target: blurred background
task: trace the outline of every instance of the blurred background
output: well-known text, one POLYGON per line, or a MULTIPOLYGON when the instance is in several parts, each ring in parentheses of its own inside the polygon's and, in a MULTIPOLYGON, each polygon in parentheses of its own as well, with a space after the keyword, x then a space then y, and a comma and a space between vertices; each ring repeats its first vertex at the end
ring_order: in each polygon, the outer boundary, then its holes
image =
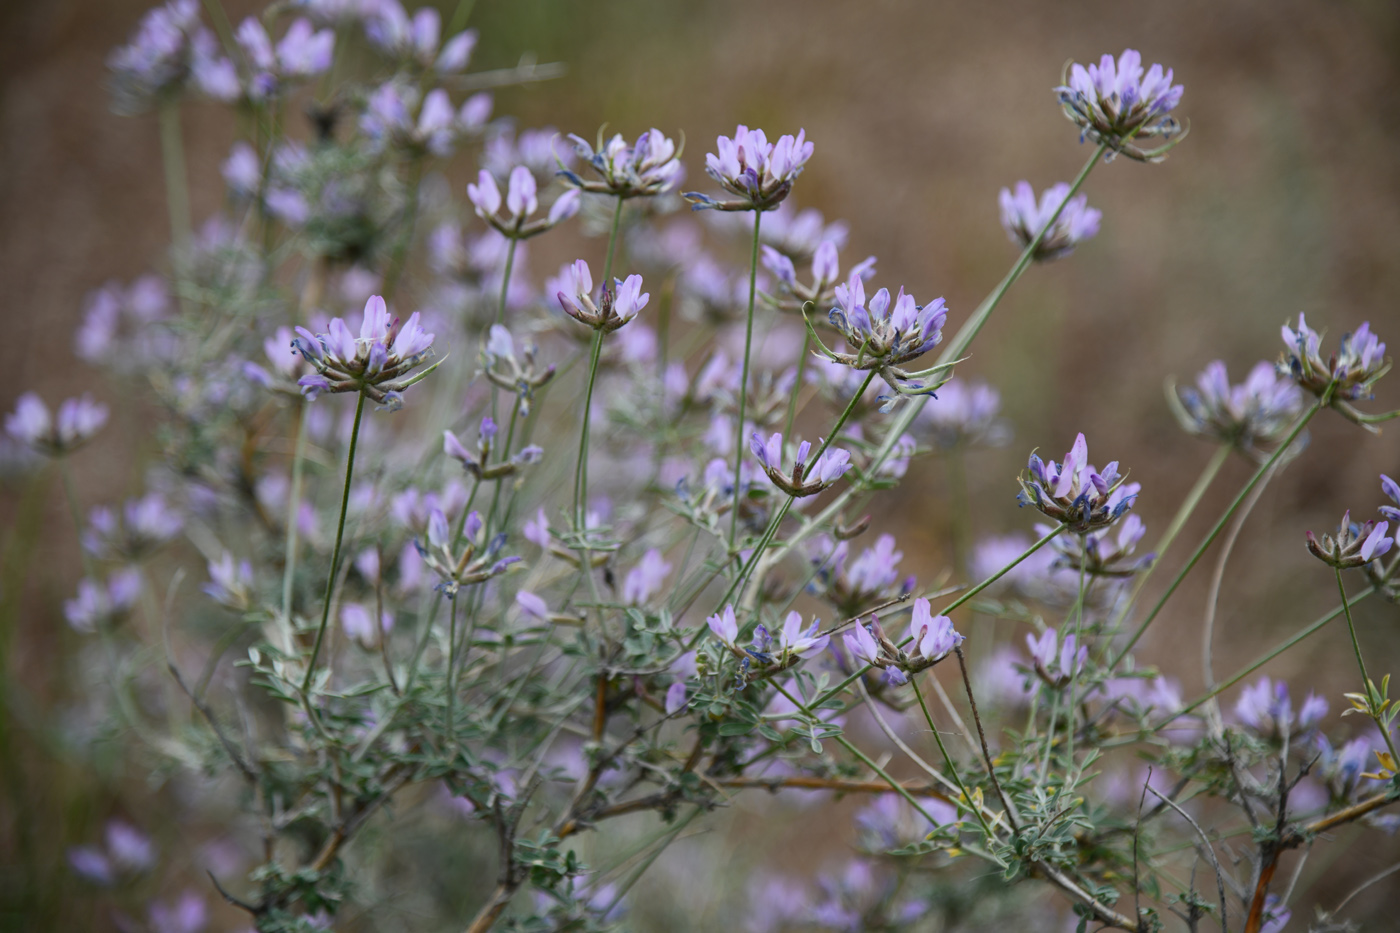
MULTIPOLYGON (((591 138, 601 123, 631 136, 649 126, 685 134, 692 187, 715 136, 742 121, 777 134, 803 127, 817 148, 794 198, 851 224, 848 257, 879 256, 879 283, 947 299, 956 328, 1016 257, 997 221, 996 191, 1025 177, 1038 189, 1072 177, 1087 154, 1051 94, 1067 59, 1086 61, 1130 46, 1175 70, 1191 135, 1161 166, 1119 161, 1097 169, 1085 191, 1104 216, 1102 233, 1071 258, 1030 272, 999 309, 960 371, 998 386, 1015 438, 1008 447, 973 454, 968 470, 974 527, 986 534, 1028 529, 1032 518, 1016 510, 1014 477, 1031 447, 1058 458, 1081 430, 1096 462, 1118 458, 1144 486, 1137 510, 1156 537, 1211 454, 1209 443, 1183 436, 1162 399, 1165 379, 1191 380, 1208 360, 1225 359, 1234 378, 1280 351, 1279 325, 1302 312, 1332 340, 1366 320, 1400 350, 1400 5, 1380 0, 1114 3, 771 2, 478 0, 471 22, 482 33, 472 70, 511 66, 524 54, 568 65, 566 78, 499 92, 497 111, 591 138)), ((167 225, 156 118, 112 115, 103 83, 105 55, 127 39, 147 5, 133 0, 9 0, 0 6, 0 286, 4 295, 0 411, 30 388, 52 401, 89 389, 115 411, 98 453, 74 460, 82 501, 108 501, 131 492, 142 472, 143 400, 121 395, 73 357, 72 338, 88 290, 166 265, 167 225)), ((1273 481, 1247 527, 1221 598, 1217 671, 1230 672, 1337 603, 1329 571, 1304 552, 1304 530, 1331 530, 1346 509, 1370 515, 1380 500, 1378 472, 1400 475, 1400 428, 1373 437, 1334 416, 1315 420, 1310 451, 1273 481)), ((60 611, 81 573, 77 544, 58 484, 6 480, 0 511, 7 533, 29 521, 41 528, 26 577, 3 579, 3 599, 21 610, 0 643, 1 677, 22 722, 41 722, 74 693, 63 659, 75 646, 60 611)), ((115 789, 96 784, 41 730, 17 729, 6 781, 24 783, 45 866, 14 864, 13 816, 0 816, 0 903, 15 904, 16 886, 49 878, 45 898, 64 899, 63 848, 112 811, 115 789)), ((946 475, 934 460, 919 462, 906 482, 928 493, 901 497, 898 516, 875 516, 899 533, 908 569, 929 580, 948 561, 946 475)), ((1142 654, 1179 678, 1190 697, 1200 688, 1198 637, 1207 573, 1198 572, 1148 634, 1142 654)), ((219 166, 235 136, 223 108, 194 102, 185 108, 185 139, 196 223, 222 203, 219 166)), ((1267 669, 1336 698, 1356 679, 1340 623, 1267 669)), ((1342 895, 1334 886, 1390 865, 1396 846, 1386 839, 1304 872, 1295 918, 1342 895)), ((1400 608, 1371 601, 1356 616, 1373 672, 1400 663, 1400 608)), ((1182 544, 1197 541, 1249 473, 1236 457, 1188 528, 1182 544)), ((766 851, 820 851, 827 828, 797 811, 766 851)), ((1383 380, 1372 410, 1400 407, 1400 375, 1383 380)), ((460 158, 446 172, 457 194, 476 167, 460 158)), ((228 0, 228 16, 236 23, 253 5, 228 0)), ((731 846, 746 839, 742 820, 724 837, 731 846)))

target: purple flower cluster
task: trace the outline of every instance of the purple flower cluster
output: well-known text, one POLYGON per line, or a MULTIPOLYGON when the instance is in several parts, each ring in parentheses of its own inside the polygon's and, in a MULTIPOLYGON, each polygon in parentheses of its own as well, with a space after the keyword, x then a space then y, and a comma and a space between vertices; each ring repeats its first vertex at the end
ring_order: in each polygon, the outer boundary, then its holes
POLYGON ((1097 235, 1102 213, 1087 206, 1087 197, 1081 193, 1069 199, 1070 185, 1058 183, 1045 190, 1037 203, 1033 187, 1026 181, 1019 181, 1013 190, 1002 188, 999 197, 1001 223, 1012 242, 1025 250, 1040 236, 1032 258, 1043 262, 1069 255, 1081 243, 1097 235), (1054 224, 1048 226, 1053 216, 1054 224))
POLYGON ((1281 329, 1285 349, 1277 365, 1280 374, 1290 377, 1303 388, 1320 399, 1328 398, 1337 410, 1355 422, 1360 416, 1347 402, 1371 398, 1373 384, 1389 370, 1390 362, 1385 355, 1386 346, 1369 328, 1365 321, 1355 332, 1344 335, 1336 352, 1325 360, 1320 356, 1321 335, 1307 326, 1304 315, 1300 313, 1296 330, 1285 324, 1281 329))
POLYGON ((263 24, 257 18, 249 17, 242 22, 235 33, 235 39, 253 71, 246 85, 246 95, 252 100, 257 101, 280 94, 290 85, 319 75, 330 68, 335 47, 335 32, 330 29, 315 30, 310 20, 303 18, 294 20, 281 40, 274 46, 263 24))
POLYGON ((921 356, 940 342, 947 315, 944 298, 939 298, 921 307, 902 288, 893 300, 888 290, 881 287, 867 302, 863 279, 853 272, 846 284, 834 288, 836 306, 829 311, 828 320, 850 347, 847 352, 835 352, 816 342, 828 359, 857 371, 875 371, 899 395, 931 394, 941 383, 938 379, 947 367, 918 372, 909 372, 901 366, 921 356))
POLYGON ((218 54, 218 42, 214 35, 199 22, 199 0, 170 0, 165 5, 154 8, 145 15, 128 45, 114 51, 108 60, 115 109, 123 113, 137 113, 173 100, 190 83, 210 96, 229 101, 238 95, 238 81, 232 63, 218 54))
POLYGON ((1112 524, 1133 506, 1140 484, 1124 482, 1118 472, 1118 461, 1110 462, 1100 473, 1087 461, 1087 445, 1084 435, 1080 432, 1062 464, 1051 461, 1045 464, 1035 453, 1031 455, 1027 469, 1020 478, 1021 492, 1017 497, 1022 506, 1031 505, 1055 521, 1065 523, 1072 530, 1081 533, 1112 524))
POLYGON ((789 193, 795 180, 813 153, 813 144, 805 140, 805 131, 800 130, 796 136, 783 135, 774 143, 769 142, 763 129, 752 129, 740 124, 733 137, 718 136, 715 153, 706 154, 706 172, 727 191, 736 196, 736 200, 717 200, 697 192, 685 193, 685 198, 692 203, 694 209, 711 209, 725 211, 767 211, 776 208, 789 193))
POLYGON ((560 175, 570 184, 583 191, 614 196, 623 199, 652 196, 666 192, 685 176, 676 143, 653 127, 643 134, 630 146, 619 133, 604 143, 600 130, 596 150, 577 135, 570 134, 576 156, 597 174, 599 180, 587 180, 560 163, 560 175))
POLYGON ((17 400, 15 412, 6 415, 5 430, 14 439, 35 452, 52 457, 60 457, 80 447, 93 437, 105 424, 108 418, 108 410, 105 405, 95 402, 89 395, 68 399, 61 403, 55 416, 35 392, 26 392, 17 400))
POLYGON ((1047 627, 1038 638, 1031 635, 1026 635, 1026 642, 1035 672, 1049 687, 1060 688, 1071 683, 1082 669, 1087 659, 1088 649, 1074 634, 1067 634, 1061 639, 1056 629, 1047 627))
POLYGON ((990 385, 952 378, 939 388, 937 396, 922 408, 915 423, 930 428, 934 446, 944 450, 976 446, 997 447, 1006 444, 1010 437, 1010 428, 999 417, 1001 405, 1000 394, 990 385))
POLYGON ((449 528, 446 515, 439 509, 434 509, 428 517, 426 539, 415 539, 415 545, 426 566, 440 578, 439 591, 454 599, 462 587, 482 583, 505 572, 522 559, 517 556, 499 557, 507 541, 504 532, 485 541, 484 523, 479 513, 474 511, 466 515, 460 535, 454 536, 449 528))
POLYGON ((765 443, 758 432, 753 432, 750 441, 750 448, 774 484, 795 499, 815 495, 827 488, 852 468, 849 450, 828 447, 810 465, 807 461, 811 451, 811 442, 803 441, 798 443, 792 468, 784 474, 784 447, 782 433, 773 433, 765 443))
POLYGON ((1295 715, 1290 699, 1288 685, 1283 681, 1275 681, 1263 676, 1259 681, 1243 689, 1234 708, 1234 713, 1237 720, 1260 735, 1275 739, 1308 732, 1316 728, 1327 714, 1328 705, 1325 699, 1314 694, 1308 695, 1295 715))
POLYGON ((477 42, 476 30, 466 30, 450 38, 440 49, 442 27, 440 11, 431 6, 420 7, 411 18, 397 0, 364 0, 361 5, 366 35, 372 44, 387 54, 402 59, 420 69, 428 69, 440 75, 454 74, 466 68, 477 42))
POLYGON ((536 464, 543 455, 543 448, 537 445, 525 445, 506 459, 500 459, 494 464, 489 462, 498 428, 493 419, 488 416, 482 420, 478 433, 478 440, 475 453, 468 449, 450 429, 443 430, 443 450, 447 456, 461 463, 465 471, 478 481, 495 480, 514 475, 519 467, 536 464))
POLYGON ((1195 387, 1168 392, 1168 399, 1183 428, 1190 433, 1206 436, 1231 444, 1248 453, 1259 454, 1258 446, 1278 443, 1286 435, 1302 409, 1302 396, 1298 387, 1291 379, 1279 375, 1273 365, 1262 361, 1253 367, 1243 383, 1231 386, 1224 361, 1212 361, 1198 376, 1195 387))
POLYGON ((579 206, 579 191, 574 189, 564 192, 551 206, 544 219, 529 220, 539 209, 537 182, 529 169, 522 165, 516 165, 510 172, 505 199, 501 197, 500 189, 492 173, 483 168, 479 173, 477 183, 467 185, 468 197, 475 209, 476 214, 505 236, 512 239, 523 240, 543 233, 577 213, 579 206), (500 213, 503 205, 506 213, 500 213))
POLYGON ((642 276, 631 274, 626 279, 604 284, 595 300, 591 272, 587 263, 580 258, 569 267, 567 291, 561 289, 556 295, 565 312, 579 322, 605 333, 614 331, 631 321, 648 302, 651 294, 641 292, 642 276))
POLYGON ((1139 161, 1159 161, 1174 142, 1149 151, 1132 144, 1134 139, 1157 137, 1169 139, 1180 134, 1180 124, 1169 114, 1180 102, 1185 88, 1172 84, 1173 72, 1155 63, 1144 73, 1141 56, 1137 51, 1128 48, 1118 58, 1105 54, 1098 65, 1071 65, 1066 83, 1055 89, 1066 117, 1082 128, 1081 136, 1139 161))
POLYGON ((1351 569, 1363 567, 1388 553, 1394 544, 1394 538, 1386 535, 1390 522, 1370 519, 1363 524, 1353 522, 1348 511, 1344 516, 1335 534, 1324 533, 1320 539, 1310 531, 1306 532, 1307 549, 1320 560, 1338 569, 1351 569))
POLYGON ((391 320, 384 298, 373 295, 366 304, 359 337, 355 336, 341 317, 330 320, 327 334, 314 334, 299 325, 293 344, 302 357, 316 369, 315 373, 301 377, 298 382, 307 398, 315 399, 320 392, 334 393, 357 392, 391 410, 401 407, 403 391, 426 376, 437 364, 410 377, 410 372, 431 355, 434 335, 424 331, 417 311, 401 327, 398 319, 391 320))
POLYGON ((492 110, 492 99, 488 94, 480 93, 468 98, 459 109, 455 108, 445 90, 436 87, 420 98, 417 87, 390 79, 371 93, 360 119, 360 129, 373 144, 391 146, 410 155, 432 154, 440 157, 449 155, 458 139, 482 131, 492 110))

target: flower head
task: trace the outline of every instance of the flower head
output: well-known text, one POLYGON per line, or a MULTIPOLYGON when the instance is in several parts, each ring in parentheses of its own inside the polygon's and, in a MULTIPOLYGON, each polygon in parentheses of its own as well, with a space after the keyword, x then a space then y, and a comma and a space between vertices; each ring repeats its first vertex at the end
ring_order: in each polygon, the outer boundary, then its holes
POLYGON ((604 143, 600 130, 596 150, 580 137, 571 134, 575 155, 595 172, 599 180, 587 180, 561 163, 559 173, 570 184, 583 191, 612 195, 622 199, 657 195, 670 189, 685 174, 676 144, 659 130, 653 128, 642 134, 632 146, 619 134, 604 143))
POLYGON ((231 63, 217 55, 217 39, 199 21, 198 0, 171 0, 146 12, 129 44, 116 49, 107 60, 116 107, 120 112, 133 113, 143 111, 179 93, 190 83, 212 96, 228 99, 231 81, 232 97, 238 93, 237 75, 231 63))
POLYGON ((1066 117, 1082 129, 1081 137, 1106 145, 1110 150, 1140 161, 1159 162, 1180 137, 1181 126, 1170 113, 1180 102, 1185 88, 1172 84, 1173 72, 1155 63, 1144 74, 1141 56, 1136 50, 1127 49, 1116 59, 1106 53, 1097 65, 1072 64, 1066 83, 1055 89, 1066 117), (1161 138, 1170 141, 1155 149, 1145 151, 1132 143, 1137 138, 1161 138))
POLYGON ((209 560, 208 567, 210 582, 203 587, 205 593, 222 605, 238 610, 247 610, 250 605, 250 588, 253 581, 252 565, 247 561, 236 562, 232 554, 225 551, 219 560, 209 560))
POLYGON ((499 533, 487 541, 484 531, 484 524, 478 512, 473 511, 466 516, 460 532, 455 538, 442 511, 435 508, 429 516, 425 538, 415 539, 414 544, 424 562, 440 579, 437 589, 450 599, 454 599, 462 587, 482 583, 505 572, 522 558, 515 556, 499 557, 506 543, 505 533, 499 533))
POLYGON ((1281 441, 1302 409, 1302 394, 1292 379, 1279 375, 1274 366, 1266 362, 1256 364, 1243 383, 1233 386, 1229 383, 1225 363, 1214 360, 1198 375, 1195 388, 1184 388, 1169 392, 1168 397, 1182 427, 1190 433, 1208 436, 1236 446, 1245 452, 1256 453, 1259 444, 1269 445, 1281 441))
POLYGON ((1385 356, 1386 345, 1369 329, 1369 324, 1365 322, 1353 333, 1344 335, 1336 352, 1325 360, 1320 356, 1321 335, 1307 326, 1304 315, 1300 313, 1297 330, 1286 325, 1281 326, 1285 349, 1277 364, 1278 371, 1320 399, 1327 398, 1333 408, 1350 420, 1370 427, 1359 412, 1348 403, 1371 398, 1373 384, 1390 369, 1390 362, 1385 356))
POLYGON ((1022 491, 1018 496, 1021 506, 1032 505, 1050 518, 1068 524, 1071 530, 1081 533, 1111 524, 1133 507, 1140 484, 1121 483, 1117 461, 1110 462, 1101 473, 1088 463, 1086 439, 1081 432, 1061 465, 1053 461, 1045 464, 1034 452, 1030 458, 1027 469, 1019 479, 1022 491))
POLYGON ((482 369, 488 380, 498 387, 514 393, 517 398, 517 414, 522 417, 529 416, 535 391, 547 384, 555 375, 554 365, 541 366, 535 361, 539 348, 531 341, 524 341, 519 348, 508 330, 503 325, 492 325, 481 351, 482 369))
MULTIPOLYGON (((1129 514, 1113 528, 1106 527, 1076 535, 1061 535, 1051 540, 1051 546, 1057 554, 1056 566, 1095 577, 1129 577, 1151 565, 1156 555, 1150 554, 1134 557, 1135 549, 1145 535, 1145 525, 1137 515, 1129 514)), ((1040 536, 1048 535, 1053 529, 1043 524, 1036 524, 1035 531, 1040 536)))
POLYGON ((827 448, 813 462, 808 463, 812 444, 804 441, 797 444, 794 465, 789 473, 784 473, 783 435, 775 432, 765 441, 755 432, 751 435, 750 448, 773 483, 794 498, 816 495, 831 485, 851 468, 849 450, 827 448))
POLYGON ((947 312, 943 297, 921 306, 901 288, 893 300, 887 289, 881 288, 867 301, 863 279, 854 269, 846 283, 834 288, 835 306, 828 313, 828 320, 851 348, 845 352, 832 352, 817 340, 818 352, 837 363, 855 370, 877 372, 898 395, 932 394, 946 379, 947 365, 915 373, 903 369, 902 365, 921 356, 940 342, 947 312))
POLYGON ((684 194, 696 210, 711 209, 725 211, 773 210, 788 195, 795 180, 813 153, 813 144, 805 140, 805 131, 800 130, 796 136, 784 135, 775 143, 769 143, 763 130, 739 125, 733 137, 719 136, 715 152, 706 155, 706 172, 728 192, 736 196, 735 200, 716 200, 698 192, 684 194))
POLYGON ((664 560, 660 551, 652 547, 644 555, 638 565, 629 571, 624 581, 623 592, 623 602, 632 605, 642 605, 661 590, 667 576, 672 569, 672 565, 664 560))
POLYGON ((148 556, 177 535, 183 528, 183 519, 158 493, 152 492, 139 499, 128 499, 119 512, 106 507, 95 508, 90 512, 89 525, 82 537, 83 547, 94 557, 134 562, 148 556))
POLYGON ((64 617, 75 631, 89 634, 116 624, 133 608, 142 590, 142 578, 139 570, 128 567, 112 573, 105 583, 87 577, 79 582, 76 597, 64 603, 64 617))
POLYGON ((1032 258, 1044 262, 1068 255, 1081 243, 1097 235, 1102 212, 1087 206, 1087 197, 1081 193, 1067 200, 1070 188, 1066 183, 1057 183, 1044 191, 1038 203, 1029 181, 1019 181, 1013 190, 1002 188, 999 197, 1001 223, 1011 241, 1023 249, 1028 248, 1044 230, 1032 258), (1058 211, 1052 226, 1046 227, 1058 211))
POLYGON ((473 203, 476 214, 507 238, 522 240, 541 234, 577 213, 579 206, 579 193, 575 188, 565 192, 556 199, 544 218, 530 220, 539 209, 538 185, 530 169, 523 165, 516 165, 510 171, 504 200, 494 176, 486 169, 480 170, 477 183, 467 185, 468 199, 473 203))
POLYGON ((386 82, 369 95, 365 111, 360 118, 360 129, 375 144, 387 144, 416 155, 431 154, 439 156, 449 156, 457 139, 481 131, 489 114, 491 105, 490 95, 479 94, 469 98, 460 110, 455 109, 446 91, 438 87, 421 96, 417 86, 393 79, 386 82))
POLYGON ((1075 634, 1068 634, 1061 640, 1055 628, 1047 628, 1038 638, 1027 634, 1026 641, 1035 671, 1044 682, 1053 687, 1063 687, 1074 678, 1086 662, 1088 653, 1087 646, 1080 645, 1075 634))
POLYGON ((847 541, 834 541, 829 538, 820 539, 814 548, 810 559, 817 567, 817 578, 825 586, 822 596, 848 616, 854 616, 873 603, 910 591, 915 583, 913 576, 901 580, 898 566, 903 556, 891 534, 880 534, 872 546, 864 549, 853 559, 848 559, 850 546, 847 541))
POLYGON ((641 292, 642 276, 634 274, 623 280, 614 279, 612 283, 604 283, 595 300, 590 268, 584 260, 578 259, 568 269, 567 292, 561 289, 556 295, 565 312, 578 321, 605 333, 610 333, 632 320, 648 302, 650 294, 641 292))
POLYGON ((737 650, 738 627, 733 605, 726 605, 722 612, 707 618, 707 624, 711 631, 721 643, 733 650, 737 650))
POLYGON ((909 636, 913 643, 909 653, 929 665, 943 658, 963 641, 964 637, 955 630, 949 617, 944 615, 932 616, 929 600, 924 597, 914 600, 909 636))
POLYGON ((7 416, 5 426, 9 435, 32 450, 51 457, 62 456, 80 447, 94 436, 106 423, 108 416, 107 406, 96 402, 88 395, 65 400, 60 405, 55 418, 36 392, 25 392, 17 401, 15 411, 7 416))
POLYGON ((1286 735, 1313 730, 1327 713, 1327 703, 1322 698, 1310 694, 1304 703, 1296 720, 1290 699, 1288 685, 1282 680, 1276 682, 1265 676, 1254 684, 1244 688, 1233 710, 1238 720, 1259 734, 1277 739, 1286 735))
POLYGON ((306 397, 313 399, 320 393, 357 392, 392 410, 402 406, 401 393, 436 369, 436 364, 410 376, 412 370, 431 356, 434 334, 424 331, 416 311, 402 326, 397 318, 391 320, 385 301, 381 296, 371 296, 366 305, 359 337, 355 336, 342 318, 330 320, 327 334, 314 334, 300 325, 292 345, 317 371, 298 380, 306 397))
POLYGON ((418 68, 431 70, 439 74, 454 74, 466 68, 477 41, 476 30, 464 30, 440 45, 442 25, 440 11, 430 6, 421 7, 411 18, 397 0, 376 0, 364 5, 366 34, 372 44, 387 54, 400 58, 418 68))
POLYGON ((443 450, 447 456, 460 462, 465 470, 478 480, 497 480, 515 474, 518 468, 537 463, 543 455, 543 449, 536 445, 525 446, 508 459, 500 458, 495 464, 489 461, 498 429, 494 421, 488 416, 481 421, 475 452, 469 450, 451 430, 444 430, 443 450))
POLYGON ((825 650, 829 642, 829 635, 820 634, 820 619, 814 619, 810 625, 804 628, 802 614, 792 610, 786 617, 777 642, 781 653, 779 660, 784 661, 794 658, 810 659, 825 650))
POLYGON ((1360 568, 1389 552, 1394 543, 1394 538, 1387 535, 1390 522, 1371 519, 1362 524, 1351 521, 1349 511, 1344 516, 1335 535, 1326 533, 1319 539, 1310 531, 1306 532, 1307 547, 1312 554, 1324 562, 1338 569, 1360 568))

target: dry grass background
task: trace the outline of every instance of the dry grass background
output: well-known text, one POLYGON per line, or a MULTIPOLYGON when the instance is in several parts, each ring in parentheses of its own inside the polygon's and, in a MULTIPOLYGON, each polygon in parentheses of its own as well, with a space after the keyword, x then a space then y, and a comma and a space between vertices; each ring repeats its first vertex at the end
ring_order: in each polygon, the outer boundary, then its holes
MULTIPOLYGON (((570 65, 565 81, 501 92, 499 110, 587 136, 602 122, 630 134, 651 125, 686 132, 693 180, 713 137, 741 121, 780 133, 804 126, 817 151, 795 197, 851 224, 853 252, 880 256, 880 281, 947 298, 955 324, 976 304, 1014 258, 996 220, 995 191, 1025 176, 1039 188, 1072 175, 1086 154, 1050 94, 1064 63, 1131 46, 1176 69, 1192 134, 1160 167, 1120 161, 1095 171, 1088 197, 1105 215, 1102 235, 1067 261, 1030 273, 998 311, 964 370, 1001 387, 1016 441, 973 460, 972 510, 979 526, 996 533, 1029 525, 1013 506, 1013 475, 1031 446, 1059 453, 1083 429, 1093 450, 1119 458, 1144 485, 1138 512, 1160 530, 1208 457, 1206 444, 1181 436, 1161 399, 1165 377, 1190 378, 1209 359, 1224 358, 1235 375, 1279 351, 1278 325, 1301 311, 1336 336, 1366 319, 1400 352, 1400 6, 1390 2, 1105 2, 712 2, 481 0, 472 17, 484 36, 476 67, 510 65, 523 50, 570 65)), ((85 293, 109 278, 128 279, 162 261, 167 230, 155 119, 112 116, 102 89, 104 55, 127 37, 146 5, 128 0, 6 0, 0 9, 0 279, 4 291, 0 410, 31 387, 52 401, 86 387, 113 405, 115 420, 99 447, 75 462, 84 501, 106 501, 131 492, 140 477, 142 402, 76 363, 70 345, 85 293)), ((1376 473, 1400 471, 1400 428, 1374 438, 1335 418, 1320 418, 1309 453, 1274 482, 1251 519, 1221 603, 1221 670, 1229 670, 1336 603, 1328 572, 1304 553, 1302 531, 1329 528, 1347 507, 1366 513, 1379 501, 1376 473)), ((0 512, 9 527, 28 498, 42 493, 42 531, 1 679, 41 707, 68 692, 60 659, 73 647, 57 609, 80 575, 75 539, 57 488, 7 487, 0 512)), ((110 805, 52 750, 30 741, 22 764, 53 854, 74 840, 69 829, 110 805)), ((935 463, 911 472, 912 499, 900 499, 901 544, 924 577, 946 559, 944 477, 935 463)), ((189 107, 185 132, 196 219, 216 208, 232 128, 218 108, 189 107)), ((1204 572, 1156 624, 1145 651, 1195 690, 1204 572)), ((1272 672, 1324 685, 1332 697, 1351 687, 1348 648, 1332 631, 1272 665, 1272 672)), ((1357 618, 1375 671, 1400 664, 1400 608, 1368 603, 1357 618)), ((1242 462, 1230 465, 1186 535, 1197 538, 1247 474, 1242 462)), ((1382 868, 1395 846, 1371 845, 1346 857, 1352 872, 1382 868)), ((1377 406, 1400 407, 1400 374, 1383 381, 1377 406)), ((1309 892, 1329 903, 1342 869, 1332 869, 1309 892)), ((823 832, 800 819, 783 839, 793 845, 823 832)), ((473 167, 458 163, 450 174, 459 189, 473 167)), ((12 823, 0 815, 0 859, 12 823)), ((249 4, 228 3, 234 21, 249 4)), ((6 880, 28 875, 11 864, 6 880)))

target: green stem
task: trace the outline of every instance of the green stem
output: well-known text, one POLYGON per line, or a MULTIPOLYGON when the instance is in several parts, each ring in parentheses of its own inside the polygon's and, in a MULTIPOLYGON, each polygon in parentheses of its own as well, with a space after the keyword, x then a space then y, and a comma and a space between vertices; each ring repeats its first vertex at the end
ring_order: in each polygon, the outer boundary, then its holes
POLYGON ((444 37, 450 38, 461 32, 466 26, 475 5, 475 0, 460 0, 457 5, 444 33, 444 37))
POLYGON ((1376 586, 1370 586, 1361 591, 1342 606, 1337 607, 1319 618, 1242 670, 1214 687, 1201 697, 1178 711, 1170 718, 1163 722, 1159 729, 1178 718, 1189 713, 1214 698, 1269 662, 1314 634, 1353 605, 1357 604, 1377 591, 1376 586))
POLYGON ((917 684, 917 675, 910 675, 910 681, 926 721, 951 775, 958 787, 966 807, 973 812, 989 840, 995 838, 993 831, 986 822, 980 808, 975 803, 964 783, 955 764, 942 741, 941 736, 921 691, 917 684))
POLYGON ((287 628, 287 648, 290 652, 292 646, 292 608, 293 586, 298 554, 299 515, 307 438, 307 420, 309 403, 303 400, 299 404, 298 425, 293 458, 291 484, 288 501, 287 524, 282 592, 282 617, 287 628))
MULTIPOLYGON (((1232 449, 1229 445, 1221 444, 1215 451, 1178 510, 1153 552, 1154 556, 1151 565, 1137 575, 1128 598, 1120 609, 1110 629, 1110 639, 1118 632, 1149 578, 1162 561, 1163 557, 1195 510, 1227 459, 1232 449)), ((1110 649, 1106 645, 1105 652, 1110 649)))
POLYGON ((445 737, 450 744, 453 740, 454 714, 454 708, 456 692, 456 685, 455 681, 457 666, 457 599, 455 595, 450 600, 451 604, 449 630, 449 659, 446 680, 447 684, 446 721, 445 737))
POLYGON ((191 219, 188 185, 178 99, 171 97, 162 103, 159 110, 160 136, 167 202, 173 249, 172 263, 177 284, 177 298, 183 310, 187 310, 183 284, 187 255, 191 237, 191 219))
POLYGON ((616 246, 618 240, 623 206, 623 199, 618 197, 611 225, 608 246, 603 273, 602 283, 605 288, 611 284, 616 246))
POLYGON ((496 325, 503 325, 505 308, 507 303, 508 291, 511 280, 516 251, 519 240, 513 237, 509 241, 499 298, 496 319, 496 325))
POLYGON ((1347 623, 1351 642, 1362 678, 1368 710, 1385 740, 1393 761, 1400 761, 1387 727, 1377 711, 1372 699, 1374 686, 1365 665, 1348 600, 1340 569, 1333 567, 1340 595, 1342 607, 1347 623))
POLYGON ((355 457, 364 404, 365 396, 362 392, 357 395, 356 409, 350 438, 342 500, 330 570, 326 584, 322 615, 301 689, 304 694, 309 691, 329 621, 332 595, 339 569, 355 457))
POLYGON ((1142 622, 1124 647, 1108 666, 1110 672, 1128 654, 1163 607, 1218 536, 1255 486, 1291 446, 1309 422, 1326 403, 1320 399, 1305 412, 1288 436, 1278 447, 1268 460, 1262 464, 1236 496, 1142 622))
POLYGON ((811 332, 804 328, 804 340, 798 363, 796 376, 785 419, 784 438, 791 437, 796 416, 798 399, 803 387, 803 379, 810 352, 811 332))
POLYGON ((730 552, 734 550, 740 519, 740 505, 743 489, 740 477, 743 454, 743 436, 751 353, 753 323, 756 293, 756 280, 759 250, 759 241, 762 211, 754 211, 754 222, 751 255, 751 265, 743 363, 739 391, 739 401, 735 433, 735 451, 733 512, 728 544, 730 552))
POLYGON ((595 386, 603 336, 602 331, 598 330, 594 334, 591 350, 588 377, 583 409, 578 458, 576 468, 574 488, 574 505, 575 531, 581 534, 586 530, 584 521, 587 479, 587 462, 590 439, 591 401, 595 386))

